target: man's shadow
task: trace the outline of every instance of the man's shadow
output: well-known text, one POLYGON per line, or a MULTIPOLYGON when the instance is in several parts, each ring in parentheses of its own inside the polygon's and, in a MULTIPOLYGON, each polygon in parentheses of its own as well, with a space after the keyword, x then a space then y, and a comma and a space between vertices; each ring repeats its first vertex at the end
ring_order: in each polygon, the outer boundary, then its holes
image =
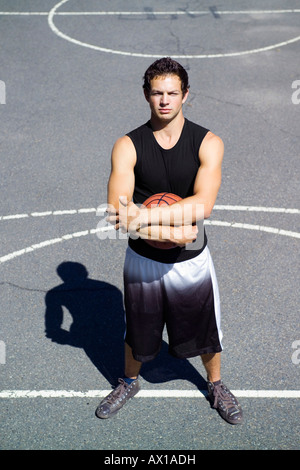
MULTIPOLYGON (((118 377, 122 377, 124 370, 124 339, 125 327, 123 297, 121 291, 109 283, 89 278, 87 270, 84 265, 76 262, 67 261, 60 264, 57 269, 57 273, 63 282, 47 292, 45 299, 46 306, 45 317, 45 327, 46 337, 59 344, 64 344, 76 347, 83 348, 88 357, 101 374, 107 379, 112 386, 116 386, 118 377), (73 319, 69 330, 62 328, 64 317, 64 308, 68 311, 73 319)), ((159 383, 179 379, 190 381, 201 390, 206 387, 206 382, 196 369, 188 361, 174 358, 168 354, 168 344, 163 342, 161 350, 156 359, 142 366, 140 375, 146 380, 152 383, 159 383)))

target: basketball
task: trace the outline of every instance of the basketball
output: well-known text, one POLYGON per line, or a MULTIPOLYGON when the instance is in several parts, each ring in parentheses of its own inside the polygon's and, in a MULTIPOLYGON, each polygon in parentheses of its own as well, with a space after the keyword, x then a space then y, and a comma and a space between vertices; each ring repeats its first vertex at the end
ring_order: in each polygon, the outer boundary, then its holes
MULTIPOLYGON (((163 193, 158 193, 151 196, 144 201, 143 206, 148 207, 146 208, 161 206, 171 205, 183 199, 177 195, 167 192, 161 192, 163 193)), ((145 239, 144 241, 150 245, 156 248, 163 249, 168 249, 176 247, 176 244, 169 242, 163 242, 153 241, 145 239)))

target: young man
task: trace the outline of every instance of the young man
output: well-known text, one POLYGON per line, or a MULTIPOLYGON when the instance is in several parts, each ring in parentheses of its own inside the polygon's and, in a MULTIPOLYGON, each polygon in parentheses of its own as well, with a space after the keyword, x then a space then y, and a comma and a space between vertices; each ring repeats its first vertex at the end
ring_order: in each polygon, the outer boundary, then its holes
POLYGON ((223 156, 223 141, 208 130, 187 120, 183 115, 182 106, 186 102, 189 92, 188 74, 182 66, 170 58, 163 58, 154 62, 147 70, 144 76, 144 93, 151 110, 150 121, 117 140, 112 150, 112 167, 108 185, 108 220, 118 229, 130 234, 124 266, 124 295, 126 315, 125 358, 124 377, 119 379, 119 385, 97 406, 96 415, 100 418, 110 418, 132 397, 140 390, 138 377, 142 363, 153 359, 160 350, 163 328, 167 328, 170 354, 181 359, 200 355, 207 374, 209 401, 225 420, 232 424, 242 423, 242 410, 236 399, 221 380, 220 367, 221 340, 219 296, 217 282, 207 243, 205 232, 200 245, 194 242, 200 239, 196 223, 210 216, 221 184, 221 168, 223 156), (149 196, 161 192, 170 192, 180 196, 181 200, 170 206, 146 208, 140 207, 149 196), (159 247, 150 246, 147 238, 160 243, 159 247), (166 242, 175 244, 173 248, 163 249, 166 242))

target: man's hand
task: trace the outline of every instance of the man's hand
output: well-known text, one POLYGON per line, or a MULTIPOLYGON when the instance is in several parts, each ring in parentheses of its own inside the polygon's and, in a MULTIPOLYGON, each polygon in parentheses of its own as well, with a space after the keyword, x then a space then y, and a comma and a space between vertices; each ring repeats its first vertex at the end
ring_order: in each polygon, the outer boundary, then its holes
POLYGON ((120 230, 124 233, 128 233, 132 236, 139 237, 138 231, 143 225, 148 223, 147 218, 147 210, 145 207, 144 209, 140 208, 135 204, 131 201, 128 201, 126 197, 122 196, 119 199, 119 207, 117 211, 113 206, 108 207, 107 212, 108 214, 107 221, 113 225, 116 230, 120 230))
MULTIPOLYGON (((135 204, 131 201, 127 201, 126 197, 120 197, 119 214, 119 227, 123 233, 128 232, 132 236, 138 236, 138 231, 143 224, 143 214, 148 209, 141 209, 135 204)), ((145 216, 144 219, 145 222, 145 216)))

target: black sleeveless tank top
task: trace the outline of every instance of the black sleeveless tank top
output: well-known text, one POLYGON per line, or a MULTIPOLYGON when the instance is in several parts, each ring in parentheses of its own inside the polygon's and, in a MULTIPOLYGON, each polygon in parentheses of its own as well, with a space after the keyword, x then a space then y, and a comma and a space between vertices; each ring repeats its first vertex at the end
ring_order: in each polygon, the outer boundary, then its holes
MULTIPOLYGON (((133 197, 134 203, 141 204, 151 195, 162 192, 171 192, 183 198, 193 195, 193 190, 195 178, 200 165, 199 156, 199 148, 208 130, 186 119, 179 139, 175 145, 170 149, 165 149, 160 146, 154 136, 150 121, 127 134, 132 141, 136 149, 137 159, 134 170, 135 176, 135 185, 133 197)), ((202 247, 197 249, 189 249, 178 247, 166 250, 162 250, 152 247, 140 238, 136 240, 129 238, 129 246, 139 254, 157 261, 167 263, 171 263, 180 262, 195 257, 205 248, 207 241, 206 235, 204 233, 204 243, 202 247)))

